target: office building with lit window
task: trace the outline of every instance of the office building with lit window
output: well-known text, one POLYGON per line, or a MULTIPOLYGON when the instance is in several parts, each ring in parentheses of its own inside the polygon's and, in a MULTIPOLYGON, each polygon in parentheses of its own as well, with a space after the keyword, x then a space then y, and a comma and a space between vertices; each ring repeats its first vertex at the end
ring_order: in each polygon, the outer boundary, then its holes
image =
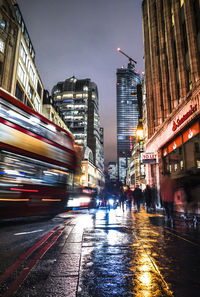
POLYGON ((146 145, 146 153, 153 153, 157 154, 157 160, 156 164, 147 165, 147 183, 151 185, 156 184, 158 188, 162 177, 162 173, 170 172, 171 178, 185 185, 189 182, 193 189, 199 187, 200 169, 200 79, 200 4, 199 0, 144 0, 142 4, 143 17, 144 51, 146 86, 146 92, 148 123, 148 139, 146 145))
POLYGON ((26 105, 38 112, 42 112, 43 89, 43 85, 38 72, 35 62, 35 52, 26 26, 19 7, 15 0, 2 0, 0 6, 0 86, 4 89, 9 92, 26 105))
POLYGON ((89 79, 78 79, 74 77, 69 78, 62 82, 57 83, 52 90, 52 96, 55 105, 58 109, 64 121, 70 130, 73 134, 75 138, 76 143, 84 147, 88 146, 91 150, 93 154, 94 161, 94 165, 99 168, 103 171, 104 169, 103 147, 102 138, 102 130, 100 129, 99 106, 98 90, 96 84, 89 79))
POLYGON ((135 133, 137 128, 139 115, 138 104, 138 96, 141 96, 141 80, 139 75, 136 71, 133 64, 130 62, 126 68, 117 69, 117 153, 118 173, 119 181, 125 184, 127 169, 131 154, 135 141, 135 133))
POLYGON ((22 15, 19 6, 16 4, 14 4, 14 8, 15 12, 16 20, 18 24, 18 33, 16 50, 15 54, 14 69, 12 79, 11 93, 18 99, 31 108, 38 112, 42 112, 43 90, 43 85, 35 63, 35 51, 32 43, 26 26, 22 15))

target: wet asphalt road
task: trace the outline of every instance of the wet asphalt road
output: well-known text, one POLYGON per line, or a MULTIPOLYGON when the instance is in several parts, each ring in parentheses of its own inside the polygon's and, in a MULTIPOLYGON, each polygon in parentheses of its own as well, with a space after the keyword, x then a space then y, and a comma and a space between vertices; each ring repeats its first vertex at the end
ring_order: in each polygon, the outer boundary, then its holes
MULTIPOLYGON (((173 226, 164 222, 163 216, 158 214, 147 214, 143 208, 140 213, 135 213, 128 210, 123 211, 119 209, 113 210, 100 209, 96 211, 81 211, 71 214, 72 219, 70 223, 66 224, 62 234, 57 241, 44 255, 34 267, 14 296, 23 297, 41 296, 46 297, 84 297, 91 296, 100 297, 124 296, 151 297, 173 296, 180 297, 193 297, 200 296, 200 237, 199 226, 195 229, 183 222, 175 221, 173 226)), ((65 220, 65 215, 61 215, 62 219, 65 220)))

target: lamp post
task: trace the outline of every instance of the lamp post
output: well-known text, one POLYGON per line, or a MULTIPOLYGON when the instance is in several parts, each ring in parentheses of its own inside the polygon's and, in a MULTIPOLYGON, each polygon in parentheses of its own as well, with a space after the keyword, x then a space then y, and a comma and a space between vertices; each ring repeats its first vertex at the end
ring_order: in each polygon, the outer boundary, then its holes
POLYGON ((144 135, 142 119, 139 119, 139 120, 136 132, 136 147, 135 164, 135 184, 144 184, 143 180, 144 178, 144 168, 142 168, 143 164, 141 162, 141 155, 144 150, 144 135))

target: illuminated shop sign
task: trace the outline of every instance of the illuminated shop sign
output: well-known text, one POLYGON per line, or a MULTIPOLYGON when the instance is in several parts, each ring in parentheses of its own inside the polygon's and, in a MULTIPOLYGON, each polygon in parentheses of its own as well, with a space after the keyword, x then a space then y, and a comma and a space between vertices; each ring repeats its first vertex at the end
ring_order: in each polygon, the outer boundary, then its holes
POLYGON ((183 141, 184 143, 199 133, 199 122, 197 122, 192 126, 188 129, 188 130, 183 133, 183 141))
POLYGON ((180 146, 181 144, 182 146, 182 136, 180 136, 173 141, 173 142, 169 144, 168 149, 168 153, 172 152, 174 150, 180 146))
POLYGON ((171 152, 175 150, 184 143, 191 139, 192 138, 200 132, 199 122, 197 122, 194 124, 181 135, 174 140, 167 146, 163 148, 162 153, 163 157, 164 157, 171 152))
POLYGON ((142 163, 147 164, 156 164, 157 156, 157 154, 155 153, 143 153, 141 154, 142 162, 142 163))
POLYGON ((193 105, 195 106, 190 105, 190 110, 186 113, 179 119, 179 117, 177 120, 173 121, 172 131, 174 131, 187 119, 195 112, 197 111, 197 104, 193 105))

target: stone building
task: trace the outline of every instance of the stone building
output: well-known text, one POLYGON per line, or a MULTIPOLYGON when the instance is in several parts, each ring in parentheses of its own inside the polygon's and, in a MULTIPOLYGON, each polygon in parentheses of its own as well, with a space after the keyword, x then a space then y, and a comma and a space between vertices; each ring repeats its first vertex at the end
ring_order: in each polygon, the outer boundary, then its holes
POLYGON ((42 82, 35 63, 35 51, 22 15, 20 9, 15 0, 0 0, 0 86, 4 89, 9 92, 26 105, 39 112, 42 112, 43 86, 42 82))
POLYGON ((16 51, 18 32, 18 26, 13 5, 13 1, 9 0, 0 0, 0 87, 1 87, 11 93, 12 80, 14 68, 15 55, 16 51))
POLYGON ((199 131, 200 112, 200 4, 199 0, 144 0, 142 4, 143 14, 144 51, 145 67, 146 88, 148 123, 148 138, 145 149, 146 153, 157 153, 157 164, 148 166, 148 183, 152 185, 156 183, 159 188, 160 180, 162 177, 162 173, 170 172, 171 177, 177 181, 177 185, 188 183, 197 189, 198 187, 200 175, 200 129, 199 131))

